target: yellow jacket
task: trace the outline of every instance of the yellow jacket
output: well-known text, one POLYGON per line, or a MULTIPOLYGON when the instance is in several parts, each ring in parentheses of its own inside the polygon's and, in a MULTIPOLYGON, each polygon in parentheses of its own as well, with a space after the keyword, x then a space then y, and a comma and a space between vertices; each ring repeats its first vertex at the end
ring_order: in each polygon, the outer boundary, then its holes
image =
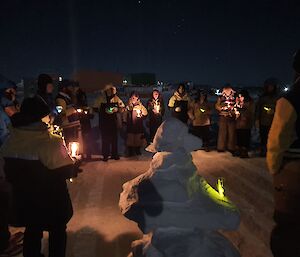
POLYGON ((188 94, 183 94, 185 95, 181 96, 180 95, 176 90, 175 93, 173 95, 169 100, 168 107, 173 108, 174 108, 175 102, 178 101, 186 101, 188 102, 188 106, 190 105, 191 101, 190 96, 189 98, 188 94))
POLYGON ((283 158, 285 153, 290 147, 296 139, 296 135, 295 126, 297 119, 297 114, 294 108, 288 100, 284 98, 280 98, 277 102, 273 122, 269 134, 267 148, 267 162, 270 173, 274 174, 278 173, 282 165, 283 158))
POLYGON ((37 160, 41 161, 44 166, 51 170, 74 164, 74 160, 70 156, 63 140, 60 136, 52 134, 48 131, 46 124, 41 122, 27 127, 19 128, 11 128, 11 133, 9 138, 3 145, 1 149, 1 156, 3 157, 24 159, 27 160, 37 160))

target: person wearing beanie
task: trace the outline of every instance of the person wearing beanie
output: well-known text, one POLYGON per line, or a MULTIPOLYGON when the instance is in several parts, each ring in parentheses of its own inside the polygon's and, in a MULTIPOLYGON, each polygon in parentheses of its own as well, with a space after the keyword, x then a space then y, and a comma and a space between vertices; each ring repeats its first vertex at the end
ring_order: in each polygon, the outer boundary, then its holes
POLYGON ((24 99, 19 113, 12 116, 12 127, 10 136, 0 150, 5 162, 4 169, 6 180, 11 184, 13 193, 12 206, 12 213, 10 221, 11 225, 19 227, 25 227, 23 250, 23 257, 41 257, 41 242, 43 235, 43 231, 49 231, 49 256, 54 257, 64 257, 66 246, 66 225, 71 218, 73 213, 72 206, 67 187, 66 180, 76 175, 80 166, 69 154, 62 137, 55 135, 48 131, 48 126, 43 121, 50 113, 49 106, 39 96, 24 99))
POLYGON ((300 177, 300 98, 300 50, 295 54, 293 66, 295 73, 295 81, 291 90, 277 101, 274 117, 268 138, 267 151, 267 162, 270 173, 273 175, 274 199, 275 205, 274 218, 276 225, 272 231, 271 240, 271 247, 274 257, 291 257, 300 256, 299 238, 300 228, 300 189, 299 185, 300 177))
POLYGON ((272 123, 274 116, 276 105, 276 103, 279 98, 277 91, 278 80, 274 78, 268 78, 264 83, 263 93, 258 100, 256 106, 255 115, 256 121, 256 125, 259 129, 260 139, 261 140, 260 145, 260 153, 261 157, 266 157, 266 148, 267 144, 268 136, 272 123))

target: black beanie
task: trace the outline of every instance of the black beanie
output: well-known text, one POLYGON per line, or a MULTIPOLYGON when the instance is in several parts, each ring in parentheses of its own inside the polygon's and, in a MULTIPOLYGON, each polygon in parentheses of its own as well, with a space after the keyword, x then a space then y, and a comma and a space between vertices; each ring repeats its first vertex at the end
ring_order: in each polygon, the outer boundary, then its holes
POLYGON ((43 93, 45 93, 46 92, 47 84, 49 84, 53 83, 53 81, 51 77, 47 74, 40 74, 38 78, 38 90, 43 93))
POLYGON ((34 96, 36 97, 25 98, 22 104, 19 112, 15 114, 11 117, 11 121, 14 128, 15 127, 27 126, 31 124, 39 121, 43 118, 50 114, 50 110, 48 106, 44 100, 40 97, 38 96, 34 96))
POLYGON ((298 73, 300 73, 300 49, 295 53, 294 57, 293 66, 294 70, 298 73))

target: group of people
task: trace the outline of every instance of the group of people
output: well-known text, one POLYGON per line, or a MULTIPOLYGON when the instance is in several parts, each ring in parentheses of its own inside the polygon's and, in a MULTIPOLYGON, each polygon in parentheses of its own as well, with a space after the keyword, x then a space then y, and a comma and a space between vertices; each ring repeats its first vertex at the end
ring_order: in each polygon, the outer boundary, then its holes
MULTIPOLYGON (((12 256, 23 250, 24 257, 41 257, 41 241, 44 231, 49 231, 49 257, 64 257, 66 248, 66 225, 73 215, 72 205, 68 191, 67 180, 76 176, 80 170, 80 160, 71 155, 66 143, 78 138, 78 123, 80 126, 85 147, 84 152, 87 159, 91 157, 91 153, 88 149, 91 126, 90 120, 94 112, 98 113, 102 147, 103 161, 108 161, 109 157, 119 160, 118 137, 120 132, 125 131, 123 135, 126 143, 128 156, 139 155, 143 146, 152 141, 163 119, 166 109, 163 99, 159 91, 155 89, 145 106, 137 92, 132 92, 126 106, 118 95, 114 85, 107 85, 94 103, 93 108, 89 108, 86 95, 75 82, 65 80, 59 84, 57 97, 53 97, 54 87, 52 78, 46 74, 41 74, 38 79, 38 91, 30 97, 25 98, 21 104, 17 101, 15 84, 3 90, 1 98, 1 126, 0 135, 2 163, 4 173, 0 173, 0 256, 12 256), (19 227, 25 227, 25 232, 11 235, 8 224, 19 227), (53 125, 63 127, 62 135, 56 131, 53 125), (149 138, 145 132, 145 124, 149 129, 149 138)), ((295 83, 289 93, 279 99, 277 92, 277 83, 272 79, 265 81, 263 94, 255 104, 246 89, 236 93, 229 84, 225 86, 215 105, 211 104, 207 92, 200 90, 194 100, 189 96, 184 84, 180 85, 167 103, 172 115, 188 125, 191 133, 202 138, 205 151, 210 151, 210 130, 213 110, 217 111, 219 118, 219 129, 217 147, 218 152, 229 151, 235 156, 247 157, 251 138, 251 130, 254 124, 259 129, 261 141, 261 156, 267 155, 268 168, 273 175, 275 206, 274 218, 276 225, 272 233, 271 247, 275 257, 285 257, 300 256, 298 238, 300 227, 298 219, 300 212, 299 204, 300 194, 299 184, 300 178, 299 168, 300 164, 300 106, 298 100, 300 96, 300 51, 294 59, 295 83)))
POLYGON ((145 123, 149 127, 150 135, 150 140, 153 140, 156 131, 162 122, 165 111, 163 99, 158 90, 154 90, 151 97, 145 107, 142 102, 138 93, 136 92, 132 92, 126 105, 123 102, 117 95, 117 89, 112 85, 107 85, 104 89, 101 95, 95 100, 93 108, 95 112, 99 112, 99 125, 101 133, 102 143, 102 149, 103 161, 108 161, 110 155, 111 159, 119 160, 118 143, 118 139, 119 131, 124 131, 123 136, 125 140, 127 152, 127 156, 141 155, 141 148, 146 146, 147 142, 146 135, 144 127, 145 123), (148 117, 147 123, 143 121, 148 117))
MULTIPOLYGON (((72 205, 67 186, 67 180, 77 176, 81 162, 71 155, 66 146, 64 139, 53 130, 50 125, 57 121, 64 125, 63 117, 56 110, 59 97, 52 99, 53 83, 50 76, 43 74, 38 78, 38 92, 32 96, 24 99, 21 106, 16 99, 16 89, 14 85, 10 88, 6 88, 2 93, 1 106, 2 120, 5 124, 8 131, 1 129, 1 160, 5 163, 1 163, 0 184, 0 256, 14 256, 23 251, 23 257, 42 257, 41 250, 41 242, 44 230, 49 232, 49 256, 56 257, 65 257, 66 241, 66 226, 73 213, 72 205), (9 225, 17 227, 25 227, 25 232, 11 235, 9 225)), ((63 85, 59 91, 62 92, 63 85)))
POLYGON ((254 125, 259 128, 261 141, 260 152, 262 157, 266 155, 266 149, 268 133, 270 129, 274 115, 276 103, 278 98, 277 89, 277 81, 274 79, 267 79, 264 84, 263 94, 258 100, 256 104, 250 95, 248 91, 244 89, 238 92, 234 91, 230 84, 226 84, 223 89, 214 106, 209 100, 209 94, 204 90, 199 90, 195 99, 191 99, 186 91, 184 84, 180 84, 178 88, 170 99, 168 105, 172 112, 173 116, 188 124, 190 128, 190 132, 203 139, 203 146, 206 151, 210 151, 212 116, 215 110, 219 116, 218 121, 219 128, 217 142, 217 148, 218 152, 230 151, 235 156, 243 158, 249 158, 248 152, 250 148, 251 138, 251 131, 254 125))

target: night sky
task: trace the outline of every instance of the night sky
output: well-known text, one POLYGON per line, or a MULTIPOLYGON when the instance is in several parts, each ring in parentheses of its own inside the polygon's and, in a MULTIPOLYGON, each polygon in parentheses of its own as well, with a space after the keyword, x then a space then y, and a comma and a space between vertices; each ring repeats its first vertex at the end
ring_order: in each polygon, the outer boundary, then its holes
POLYGON ((239 83, 247 85, 260 85, 266 77, 274 76, 286 82, 292 81, 291 56, 300 46, 300 1, 280 0, 241 1, 211 0, 202 1, 184 0, 51 0, 9 0, 0 2, 0 73, 12 79, 35 76, 40 72, 63 73, 66 77, 77 68, 117 71, 125 73, 138 72, 155 72, 158 78, 167 81, 176 81, 191 80, 199 83, 222 84, 226 82, 239 83))

